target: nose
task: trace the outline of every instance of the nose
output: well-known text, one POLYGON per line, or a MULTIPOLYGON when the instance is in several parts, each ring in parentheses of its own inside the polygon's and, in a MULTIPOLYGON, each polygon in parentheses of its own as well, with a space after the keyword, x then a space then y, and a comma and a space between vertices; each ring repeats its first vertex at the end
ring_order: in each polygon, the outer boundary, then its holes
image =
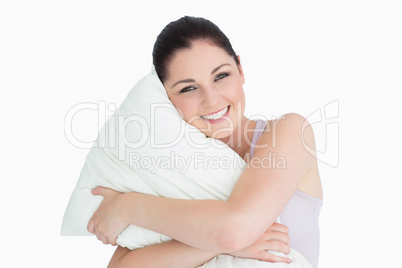
POLYGON ((219 93, 216 88, 215 88, 212 86, 207 86, 209 87, 204 87, 202 91, 202 105, 206 107, 216 107, 219 101, 219 93))

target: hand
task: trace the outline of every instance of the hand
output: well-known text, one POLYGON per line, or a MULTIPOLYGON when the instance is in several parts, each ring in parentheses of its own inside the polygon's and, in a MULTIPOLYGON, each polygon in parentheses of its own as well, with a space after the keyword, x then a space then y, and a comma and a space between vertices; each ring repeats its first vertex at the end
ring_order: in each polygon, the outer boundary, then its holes
POLYGON ((123 212, 123 206, 122 202, 119 202, 123 193, 115 191, 111 189, 103 187, 98 187, 92 190, 92 194, 97 195, 102 195, 104 198, 100 205, 93 215, 89 222, 87 227, 88 231, 96 235, 98 240, 102 241, 105 244, 110 244, 115 246, 117 237, 129 224, 124 221, 123 212))
POLYGON ((266 251, 271 250, 281 252, 287 255, 290 251, 289 242, 288 227, 279 223, 275 223, 269 227, 269 228, 259 239, 250 246, 246 248, 236 252, 229 254, 236 257, 256 259, 263 261, 270 262, 281 262, 290 263, 291 261, 289 258, 277 256, 266 251))

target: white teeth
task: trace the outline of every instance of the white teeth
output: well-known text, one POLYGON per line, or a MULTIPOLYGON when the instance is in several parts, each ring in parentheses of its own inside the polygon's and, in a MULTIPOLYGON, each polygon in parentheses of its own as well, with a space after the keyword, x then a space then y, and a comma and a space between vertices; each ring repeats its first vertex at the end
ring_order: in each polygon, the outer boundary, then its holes
POLYGON ((228 109, 228 107, 225 108, 219 112, 214 114, 209 115, 205 115, 201 116, 202 118, 210 120, 217 120, 223 117, 226 113, 228 109))

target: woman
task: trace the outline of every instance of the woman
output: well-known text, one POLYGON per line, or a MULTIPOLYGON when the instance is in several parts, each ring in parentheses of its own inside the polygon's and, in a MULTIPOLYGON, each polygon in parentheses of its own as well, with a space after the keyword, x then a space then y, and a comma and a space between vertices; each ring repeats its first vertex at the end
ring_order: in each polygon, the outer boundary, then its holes
POLYGON ((228 39, 213 23, 201 18, 185 17, 167 25, 158 37, 154 47, 153 56, 154 65, 170 99, 185 120, 209 137, 221 140, 243 158, 248 164, 239 178, 228 200, 182 200, 165 198, 136 193, 122 194, 99 186, 92 193, 106 197, 89 222, 88 229, 105 243, 115 244, 116 237, 131 223, 169 236, 176 240, 133 251, 118 247, 110 263, 111 267, 148 267, 195 267, 222 253, 268 261, 290 261, 285 258, 276 257, 267 253, 267 249, 277 250, 287 253, 289 246, 287 230, 289 226, 290 246, 306 257, 315 268, 317 264, 319 241, 318 216, 321 205, 322 191, 316 159, 305 147, 314 148, 314 137, 312 129, 301 115, 287 114, 278 120, 264 121, 254 121, 244 117, 245 98, 242 86, 245 80, 239 57, 235 53, 228 39), (269 155, 283 159, 280 166, 267 166, 266 160, 269 155), (284 225, 274 223, 279 215, 284 225))

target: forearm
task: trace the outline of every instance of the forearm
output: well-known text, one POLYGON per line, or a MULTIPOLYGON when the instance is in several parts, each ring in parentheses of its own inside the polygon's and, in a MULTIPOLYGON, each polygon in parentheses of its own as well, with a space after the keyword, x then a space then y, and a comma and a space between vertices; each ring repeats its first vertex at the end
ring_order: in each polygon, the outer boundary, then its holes
POLYGON ((150 267, 154 268, 155 267, 198 267, 219 254, 195 248, 174 240, 171 241, 131 251, 126 248, 118 247, 109 264, 108 268, 132 268, 139 267, 143 268, 150 267))
MULTIPOLYGON (((165 198, 135 193, 129 193, 124 195, 124 204, 126 204, 124 209, 126 222, 139 226, 164 234, 191 246, 202 249, 211 251, 228 253, 237 250, 226 246, 232 242, 224 240, 232 237, 226 232, 244 230, 241 225, 248 220, 240 220, 229 202, 218 200, 184 200, 165 198)), ((252 244, 258 237, 249 243, 252 244)))
POLYGON ((123 194, 124 207, 123 211, 126 224, 132 224, 161 233, 194 247, 217 252, 230 253, 249 246, 261 236, 266 229, 274 223, 296 190, 301 179, 307 171, 306 167, 297 165, 298 158, 288 156, 287 169, 273 169, 268 172, 263 168, 246 168, 238 180, 228 200, 186 200, 165 198, 149 195, 134 193, 123 194))

